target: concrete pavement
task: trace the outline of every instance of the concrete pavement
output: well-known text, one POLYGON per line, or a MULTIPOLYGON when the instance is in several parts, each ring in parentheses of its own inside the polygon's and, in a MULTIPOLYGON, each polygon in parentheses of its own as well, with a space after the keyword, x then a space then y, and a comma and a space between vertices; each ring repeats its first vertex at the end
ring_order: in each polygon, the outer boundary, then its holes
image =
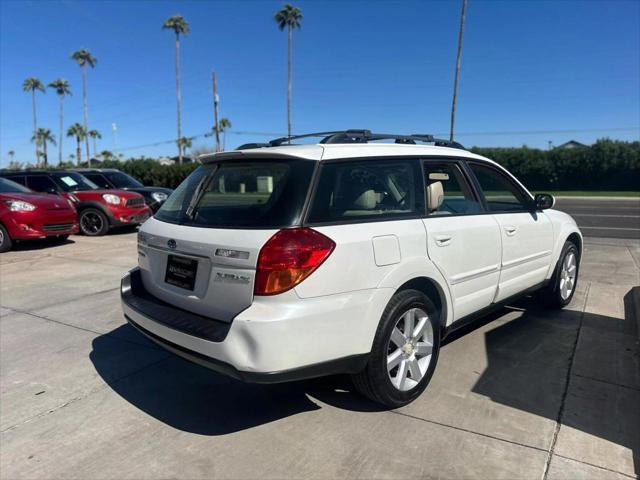
POLYGON ((539 479, 634 478, 640 471, 640 349, 633 289, 640 284, 640 241, 587 238, 578 291, 570 307, 562 311, 544 311, 532 298, 499 312, 444 345, 432 384, 416 402, 402 409, 387 412, 353 394, 347 378, 337 377, 273 386, 243 384, 182 361, 155 347, 124 323, 119 304, 118 279, 136 260, 134 233, 95 238, 73 237, 73 242, 54 248, 27 247, 0 256, 0 478, 31 478, 534 478, 539 479))

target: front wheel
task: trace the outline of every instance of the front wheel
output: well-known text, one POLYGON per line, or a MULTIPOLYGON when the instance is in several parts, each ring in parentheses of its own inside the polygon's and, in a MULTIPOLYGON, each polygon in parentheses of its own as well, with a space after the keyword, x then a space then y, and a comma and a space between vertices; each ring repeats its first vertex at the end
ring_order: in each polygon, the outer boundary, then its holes
POLYGON ((109 229, 109 223, 105 214, 98 209, 88 208, 80 212, 80 220, 79 218, 80 229, 83 234, 89 236, 98 236, 105 235, 109 229))
POLYGON ((12 240, 4 226, 0 225, 0 253, 6 252, 10 250, 12 247, 12 240))
POLYGON ((372 400, 392 408, 400 407, 411 402, 421 394, 429 383, 436 366, 440 344, 440 328, 437 311, 432 301, 422 292, 415 290, 404 290, 394 295, 385 309, 375 336, 367 367, 361 372, 352 376, 353 382, 358 391, 372 400))
POLYGON ((570 303, 576 290, 579 270, 579 253, 575 244, 571 242, 567 241, 564 245, 553 277, 547 289, 543 292, 547 305, 552 308, 562 308, 570 303))

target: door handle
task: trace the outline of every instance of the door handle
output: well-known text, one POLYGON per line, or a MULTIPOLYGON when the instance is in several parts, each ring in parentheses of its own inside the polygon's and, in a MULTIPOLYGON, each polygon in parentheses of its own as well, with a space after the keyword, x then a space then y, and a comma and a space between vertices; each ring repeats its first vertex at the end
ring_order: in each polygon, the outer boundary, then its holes
POLYGON ((517 231, 517 227, 513 226, 506 226, 508 227, 504 227, 505 232, 507 235, 508 236, 513 236, 515 235, 517 231))
POLYGON ((446 246, 450 245, 452 238, 452 236, 448 235, 439 235, 435 237, 435 241, 437 246, 446 246))

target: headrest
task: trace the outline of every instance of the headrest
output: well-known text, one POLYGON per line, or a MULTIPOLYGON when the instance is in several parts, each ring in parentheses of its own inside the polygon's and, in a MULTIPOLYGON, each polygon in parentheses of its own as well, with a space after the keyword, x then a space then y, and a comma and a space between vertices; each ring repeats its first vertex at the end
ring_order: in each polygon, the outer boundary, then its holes
POLYGON ((438 181, 430 184, 427 188, 427 203, 429 212, 437 210, 442 204, 444 200, 444 192, 442 182, 438 181))
POLYGON ((370 210, 375 208, 377 203, 377 197, 375 191, 372 189, 365 191, 358 196, 354 201, 351 208, 355 208, 365 210, 370 210))

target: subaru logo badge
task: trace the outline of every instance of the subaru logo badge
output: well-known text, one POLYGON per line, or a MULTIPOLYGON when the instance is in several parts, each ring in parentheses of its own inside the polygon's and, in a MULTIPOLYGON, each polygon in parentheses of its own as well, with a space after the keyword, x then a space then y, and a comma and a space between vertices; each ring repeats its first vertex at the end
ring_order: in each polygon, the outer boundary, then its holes
POLYGON ((175 249, 177 246, 177 244, 175 240, 173 239, 171 239, 167 241, 167 246, 171 249, 175 249))

